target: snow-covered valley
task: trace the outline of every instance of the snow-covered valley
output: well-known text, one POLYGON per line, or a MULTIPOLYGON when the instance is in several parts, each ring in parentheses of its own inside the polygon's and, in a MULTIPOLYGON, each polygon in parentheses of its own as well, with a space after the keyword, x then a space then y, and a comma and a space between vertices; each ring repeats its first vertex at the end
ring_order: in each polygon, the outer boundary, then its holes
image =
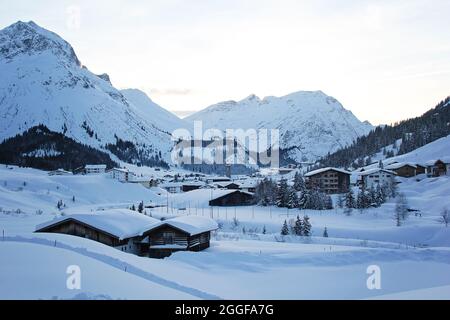
MULTIPOLYGON (((201 252, 178 252, 165 259, 152 259, 129 254, 90 240, 66 235, 34 232, 36 225, 61 215, 115 207, 126 208, 143 200, 146 204, 163 202, 168 194, 158 194, 139 185, 120 183, 103 175, 49 176, 40 170, 1 166, 0 171, 0 228, 3 232, 0 247, 1 262, 0 267, 0 297, 4 299, 20 298, 103 299, 330 299, 413 298, 449 299, 450 230, 439 222, 439 211, 446 206, 450 207, 450 182, 448 177, 404 180, 400 185, 401 192, 405 193, 411 208, 420 210, 421 216, 412 214, 402 227, 396 227, 393 217, 395 203, 390 201, 378 208, 368 209, 361 213, 356 210, 348 217, 341 209, 317 211, 254 206, 242 207, 193 207, 186 210, 146 209, 147 213, 157 218, 175 215, 202 215, 215 217, 221 228, 213 234, 211 247, 201 252), (280 236, 282 221, 306 214, 311 218, 313 237, 280 236), (66 286, 66 267, 77 264, 81 270, 81 290, 69 290, 66 286), (381 273, 381 290, 368 290, 366 283, 368 277, 367 268, 372 265, 380 266, 381 273), (55 205, 61 198, 67 206, 59 211, 55 205), (329 237, 322 237, 324 227, 328 229, 329 237)), ((170 201, 175 201, 176 195, 169 195, 170 201)))

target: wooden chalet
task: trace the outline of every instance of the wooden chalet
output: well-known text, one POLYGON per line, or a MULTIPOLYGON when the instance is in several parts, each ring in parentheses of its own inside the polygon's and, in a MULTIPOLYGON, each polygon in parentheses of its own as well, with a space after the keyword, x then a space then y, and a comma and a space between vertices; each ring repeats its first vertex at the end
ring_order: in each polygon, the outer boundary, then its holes
POLYGON ((426 163, 426 172, 428 177, 437 177, 446 175, 450 174, 450 158, 445 159, 431 160, 426 163))
POLYGON ((229 192, 223 193, 216 197, 211 199, 209 202, 209 206, 239 206, 254 205, 254 195, 251 193, 238 190, 229 190, 229 192))
POLYGON ((397 162, 399 163, 394 163, 387 166, 384 168, 395 172, 399 177, 403 177, 408 178, 416 176, 416 172, 417 166, 416 164, 411 163, 397 162))
POLYGON ((55 219, 37 227, 35 232, 58 233, 81 237, 102 243, 128 253, 154 258, 161 258, 169 256, 172 252, 184 250, 193 251, 198 251, 208 248, 210 244, 210 232, 217 229, 217 223, 213 220, 205 217, 189 216, 177 217, 161 221, 130 210, 115 209, 85 214, 75 214, 55 219))

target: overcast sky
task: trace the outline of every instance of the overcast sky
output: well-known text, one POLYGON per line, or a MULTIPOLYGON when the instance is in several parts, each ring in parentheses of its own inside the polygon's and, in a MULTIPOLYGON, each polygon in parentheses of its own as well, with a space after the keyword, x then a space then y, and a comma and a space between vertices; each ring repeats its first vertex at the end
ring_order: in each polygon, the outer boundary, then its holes
POLYGON ((363 1, 323 0, 304 1, 296 0, 150 0, 144 1, 130 0, 60 1, 48 0, 0 0, 0 29, 18 20, 27 21, 32 20, 40 25, 57 33, 71 43, 82 63, 95 73, 108 73, 117 88, 139 88, 149 94, 153 100, 169 110, 183 111, 197 110, 223 100, 240 100, 253 93, 261 97, 272 95, 278 96, 301 90, 321 90, 337 99, 361 120, 369 120, 374 124, 387 123, 422 114, 450 93, 450 0, 363 1))

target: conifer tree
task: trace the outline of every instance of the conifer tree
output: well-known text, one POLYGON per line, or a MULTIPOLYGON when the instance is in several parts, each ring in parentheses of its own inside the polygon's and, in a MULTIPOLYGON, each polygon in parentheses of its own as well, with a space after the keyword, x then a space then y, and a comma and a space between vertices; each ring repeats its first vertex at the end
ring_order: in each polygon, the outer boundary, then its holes
POLYGON ((297 216, 293 230, 294 230, 294 234, 298 236, 302 236, 303 234, 303 224, 299 216, 297 216))
POLYGON ((289 233, 289 229, 287 223, 287 221, 285 220, 282 227, 281 231, 281 235, 288 235, 289 233))
POLYGON ((305 215, 303 219, 303 225, 302 232, 303 236, 307 236, 307 237, 311 236, 311 229, 312 227, 310 222, 309 219, 308 215, 305 215))

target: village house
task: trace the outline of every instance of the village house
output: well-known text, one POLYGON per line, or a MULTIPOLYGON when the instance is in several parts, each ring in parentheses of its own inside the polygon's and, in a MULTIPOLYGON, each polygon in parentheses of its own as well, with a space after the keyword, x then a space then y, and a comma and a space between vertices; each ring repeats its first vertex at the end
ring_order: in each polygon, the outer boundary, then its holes
POLYGON ((396 176, 396 172, 390 170, 379 168, 374 168, 372 169, 366 170, 359 173, 360 178, 359 183, 362 188, 368 189, 373 187, 375 188, 379 185, 387 184, 396 176))
POLYGON ((296 166, 292 164, 287 165, 289 166, 281 167, 279 168, 278 171, 279 174, 282 175, 288 174, 296 170, 296 166))
POLYGON ((426 166, 421 164, 416 164, 416 175, 425 174, 426 172, 426 166))
POLYGON ((230 181, 226 182, 221 182, 213 183, 212 186, 222 189, 235 190, 236 190, 240 189, 240 185, 237 183, 230 181))
POLYGON ((183 181, 181 187, 181 191, 183 192, 187 192, 205 187, 206 185, 204 182, 200 181, 183 181))
POLYGON ((445 158, 435 160, 431 160, 426 163, 426 172, 428 177, 437 177, 445 175, 450 175, 450 158, 445 158))
POLYGON ((130 180, 133 175, 134 174, 127 169, 123 168, 113 168, 110 172, 110 177, 121 182, 127 182, 130 180))
POLYGON ((160 184, 159 183, 159 187, 166 190, 167 192, 172 193, 181 193, 183 184, 180 182, 164 182, 160 184))
POLYGON ((396 173, 399 177, 403 177, 408 178, 416 176, 416 172, 417 166, 412 163, 398 162, 385 166, 385 169, 391 170, 396 172, 396 173))
POLYGON ((254 193, 256 192, 256 188, 257 182, 254 180, 246 180, 248 181, 244 181, 239 184, 239 190, 250 193, 254 193))
POLYGON ((104 164, 99 164, 97 165, 85 165, 84 172, 86 174, 102 174, 106 172, 106 170, 107 166, 104 164))
POLYGON ((134 176, 127 182, 130 183, 139 184, 143 186, 148 189, 159 186, 158 185, 158 180, 154 178, 150 177, 142 177, 134 176))
POLYGON ((48 172, 48 175, 51 176, 68 176, 73 175, 73 173, 60 168, 60 169, 55 170, 51 171, 48 172))
POLYGON ((304 175, 307 188, 310 189, 318 189, 326 193, 331 194, 340 193, 344 193, 348 191, 350 186, 350 172, 336 168, 328 167, 326 168, 318 169, 307 173, 304 175))
POLYGON ((218 194, 216 192, 209 202, 209 206, 245 206, 254 204, 254 194, 238 190, 217 190, 219 191, 223 191, 218 194))
POLYGON ((81 237, 102 243, 128 253, 154 258, 160 258, 165 257, 176 251, 198 251, 208 248, 210 243, 210 233, 218 228, 217 223, 213 220, 205 217, 189 216, 176 217, 162 221, 130 210, 122 209, 112 209, 110 210, 76 214, 60 217, 38 226, 35 232, 58 233, 81 237))
POLYGON ((207 183, 210 184, 221 182, 230 182, 231 180, 231 178, 229 177, 216 176, 212 177, 207 177, 206 180, 207 183))

